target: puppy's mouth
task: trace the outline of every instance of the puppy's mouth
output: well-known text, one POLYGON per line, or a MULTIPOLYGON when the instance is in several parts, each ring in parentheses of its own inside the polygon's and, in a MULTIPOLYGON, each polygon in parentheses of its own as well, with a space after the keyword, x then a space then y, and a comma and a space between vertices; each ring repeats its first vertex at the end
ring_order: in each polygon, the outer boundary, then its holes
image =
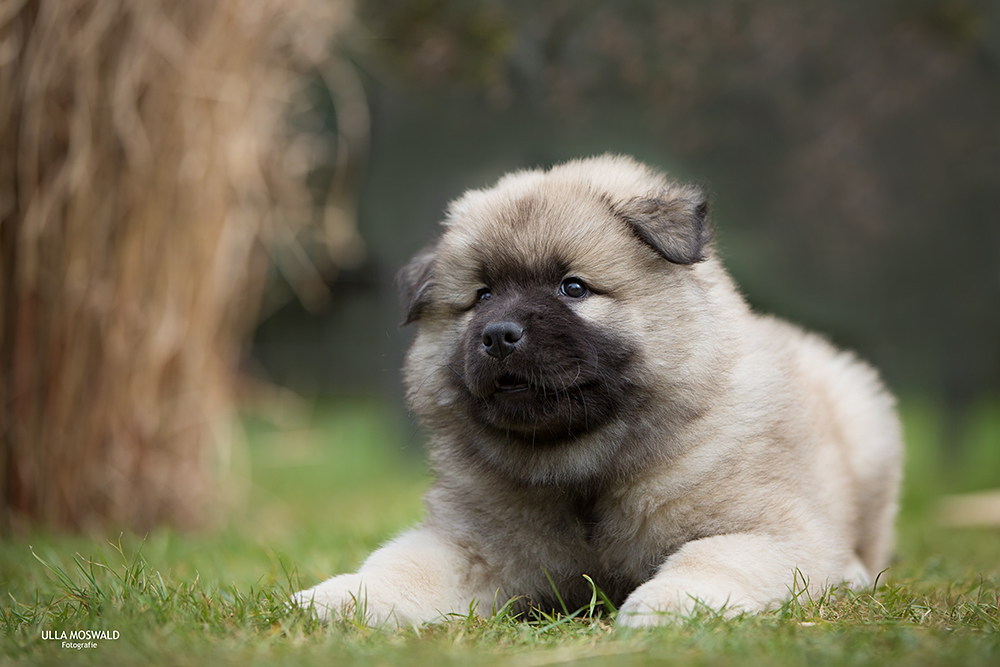
POLYGON ((494 394, 515 394, 528 391, 531 387, 530 381, 509 373, 505 373, 494 382, 494 394))
POLYGON ((506 372, 494 380, 491 393, 495 397, 523 398, 527 400, 541 400, 545 398, 556 400, 565 395, 572 393, 591 389, 594 382, 579 382, 560 387, 557 383, 545 383, 544 379, 540 384, 521 376, 510 372, 506 372))

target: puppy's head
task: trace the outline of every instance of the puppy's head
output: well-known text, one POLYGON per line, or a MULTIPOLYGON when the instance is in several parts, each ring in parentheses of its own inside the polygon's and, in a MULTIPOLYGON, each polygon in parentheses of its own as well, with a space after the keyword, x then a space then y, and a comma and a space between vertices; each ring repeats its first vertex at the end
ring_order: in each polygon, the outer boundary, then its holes
POLYGON ((407 322, 417 322, 420 331, 407 359, 406 376, 411 407, 431 429, 435 446, 453 456, 463 456, 533 483, 580 481, 604 474, 635 455, 627 441, 649 439, 646 432, 683 417, 687 382, 669 374, 686 372, 686 365, 698 363, 698 337, 702 336, 704 285, 693 270, 711 258, 706 198, 697 187, 676 183, 627 158, 609 156, 567 163, 547 171, 520 172, 504 177, 491 189, 468 192, 450 205, 444 233, 435 246, 417 256, 400 274, 407 322))

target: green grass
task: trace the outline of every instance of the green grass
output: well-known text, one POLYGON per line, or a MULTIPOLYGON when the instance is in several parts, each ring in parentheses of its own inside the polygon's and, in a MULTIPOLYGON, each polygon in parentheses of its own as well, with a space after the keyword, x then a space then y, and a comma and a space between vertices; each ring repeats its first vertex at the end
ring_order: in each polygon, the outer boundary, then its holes
POLYGON ((592 616, 583 611, 523 620, 504 613, 488 618, 456 617, 444 624, 405 631, 377 631, 346 621, 324 626, 285 605, 290 593, 333 574, 353 569, 383 540, 421 518, 420 497, 429 483, 418 448, 406 444, 414 436, 374 404, 359 402, 329 405, 300 428, 280 429, 259 419, 247 419, 249 461, 253 482, 244 508, 220 532, 187 536, 163 529, 146 536, 67 537, 40 532, 0 543, 0 662, 19 664, 239 664, 508 665, 762 665, 1000 665, 1000 529, 957 530, 938 527, 933 520, 934 499, 942 493, 1000 486, 1000 401, 977 404, 964 421, 959 442, 946 447, 943 413, 932 403, 909 401, 902 405, 909 446, 904 510, 900 519, 899 556, 886 576, 888 583, 873 593, 836 590, 819 601, 801 597, 771 613, 725 620, 706 613, 679 626, 647 631, 617 631, 599 601, 592 616), (77 630, 118 631, 118 639, 99 639, 97 649, 65 649, 42 634, 77 630))

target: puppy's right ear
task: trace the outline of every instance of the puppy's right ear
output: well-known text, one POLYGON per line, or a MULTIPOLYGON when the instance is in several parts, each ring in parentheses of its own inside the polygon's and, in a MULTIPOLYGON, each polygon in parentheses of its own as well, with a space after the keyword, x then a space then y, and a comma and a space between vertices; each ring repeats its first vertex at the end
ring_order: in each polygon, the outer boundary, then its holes
POLYGON ((712 231, 708 221, 708 202, 704 193, 696 186, 686 186, 680 193, 668 198, 655 197, 647 198, 636 198, 623 203, 615 212, 630 225, 636 236, 670 262, 688 265, 703 261, 707 258, 708 250, 712 236, 712 231))
POLYGON ((429 247, 420 252, 404 267, 397 273, 397 283, 405 310, 403 326, 411 323, 419 319, 429 304, 430 300, 430 293, 433 282, 436 253, 436 247, 429 247))

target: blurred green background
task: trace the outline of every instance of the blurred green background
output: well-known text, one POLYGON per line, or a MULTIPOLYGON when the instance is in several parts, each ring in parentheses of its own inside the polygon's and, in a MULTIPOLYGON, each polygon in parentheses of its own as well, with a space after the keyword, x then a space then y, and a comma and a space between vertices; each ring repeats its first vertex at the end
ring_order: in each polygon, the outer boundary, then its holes
MULTIPOLYGON (((325 311, 305 310, 275 272, 266 319, 259 324, 245 365, 249 372, 308 396, 382 398, 412 433, 402 407, 399 371, 410 332, 402 329, 393 275, 415 251, 432 240, 446 203, 467 188, 487 186, 507 170, 551 165, 565 159, 610 151, 625 153, 710 189, 721 256, 753 306, 822 332, 877 365, 894 392, 933 412, 941 431, 939 443, 959 465, 982 440, 987 417, 1000 395, 1000 73, 1000 3, 977 0, 823 0, 558 2, 470 0, 365 0, 358 3, 359 24, 339 45, 360 75, 371 112, 370 151, 353 166, 358 223, 367 248, 362 264, 326 275, 333 297, 325 311)), ((337 107, 319 92, 316 101, 325 128, 336 128, 337 107)), ((1000 460, 976 472, 980 485, 1000 483, 1000 460)), ((321 191, 330 173, 316 171, 313 184, 321 191)))

